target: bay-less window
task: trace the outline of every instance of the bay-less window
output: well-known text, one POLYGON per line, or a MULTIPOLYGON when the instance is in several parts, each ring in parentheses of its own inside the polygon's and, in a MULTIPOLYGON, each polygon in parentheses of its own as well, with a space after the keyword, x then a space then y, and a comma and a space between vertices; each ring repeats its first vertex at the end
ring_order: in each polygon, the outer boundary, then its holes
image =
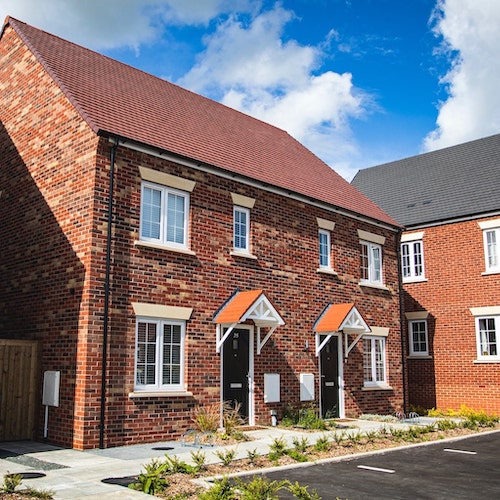
POLYGON ((381 245, 375 243, 362 241, 361 244, 361 282, 377 284, 382 284, 383 281, 382 276, 382 249, 381 245))
POLYGON ((500 272, 500 228, 496 228, 494 229, 488 229, 483 232, 484 242, 485 259, 486 267, 486 271, 495 272, 497 271, 500 272))
POLYGON ((409 322, 409 336, 410 356, 426 356, 429 354, 428 347, 427 320, 414 320, 409 322))
POLYGON ((420 278, 424 278, 424 270, 423 247, 422 241, 413 241, 404 243, 401 246, 401 259, 403 279, 420 278))
POLYGON ((189 204, 189 194, 185 192, 168 187, 155 184, 148 182, 143 182, 141 193, 141 208, 140 239, 144 241, 154 242, 174 247, 187 248, 187 243, 189 204))
POLYGON ((325 269, 331 269, 331 236, 329 231, 323 229, 319 229, 319 267, 325 269))
POLYGON ((366 387, 375 386, 386 385, 386 366, 385 337, 365 337, 363 340, 363 358, 364 384, 366 387))
POLYGON ((478 359, 491 360, 500 360, 500 316, 493 316, 491 317, 477 317, 476 320, 477 347, 478 351, 478 359))
POLYGON ((135 390, 160 391, 184 390, 184 354, 185 332, 185 322, 181 321, 142 318, 137 320, 136 331, 135 390))
POLYGON ((233 236, 233 245, 235 251, 249 253, 250 251, 249 239, 250 231, 250 210, 247 208, 238 206, 234 206, 233 211, 234 227, 233 236))

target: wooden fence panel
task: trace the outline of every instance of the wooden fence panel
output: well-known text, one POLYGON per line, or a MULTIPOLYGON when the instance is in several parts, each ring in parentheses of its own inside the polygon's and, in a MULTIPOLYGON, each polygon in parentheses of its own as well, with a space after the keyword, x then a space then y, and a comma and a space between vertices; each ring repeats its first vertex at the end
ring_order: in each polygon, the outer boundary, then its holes
POLYGON ((34 341, 8 340, 0 339, 0 441, 13 440, 32 439, 34 435, 36 398, 38 385, 38 343, 34 341))

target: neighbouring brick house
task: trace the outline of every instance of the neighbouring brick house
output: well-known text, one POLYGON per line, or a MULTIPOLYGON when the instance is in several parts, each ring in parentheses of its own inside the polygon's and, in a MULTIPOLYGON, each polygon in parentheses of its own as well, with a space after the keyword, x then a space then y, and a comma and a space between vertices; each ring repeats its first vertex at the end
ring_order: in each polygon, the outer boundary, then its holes
POLYGON ((351 183, 377 203, 405 227, 401 240, 401 263, 404 294, 405 340, 406 363, 409 383, 409 403, 420 407, 458 410, 462 404, 475 409, 500 414, 500 134, 360 171, 351 183))
POLYGON ((280 418, 288 405, 312 404, 325 416, 340 417, 370 413, 392 413, 403 408, 403 395, 397 254, 400 225, 284 131, 179 87, 8 17, 0 38, 1 158, 0 362, 3 366, 2 396, 10 411, 3 414, 1 439, 45 436, 52 442, 82 449, 177 438, 189 428, 194 407, 238 401, 249 424, 271 424, 271 410, 280 418), (24 363, 9 362, 5 349, 24 342, 40 353, 39 359, 24 363), (16 406, 16 397, 26 397, 26 404, 16 406))

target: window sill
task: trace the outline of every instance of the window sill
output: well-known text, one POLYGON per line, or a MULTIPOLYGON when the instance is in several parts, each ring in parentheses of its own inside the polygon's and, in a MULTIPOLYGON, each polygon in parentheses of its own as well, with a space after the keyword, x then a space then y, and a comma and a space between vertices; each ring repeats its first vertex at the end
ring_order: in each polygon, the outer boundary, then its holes
POLYGON ((390 386, 386 385, 379 385, 377 386, 363 386, 362 391, 379 391, 388 390, 392 390, 394 389, 390 386))
POLYGON ((484 276, 500 274, 500 270, 489 270, 491 271, 486 271, 481 273, 482 276, 484 276))
POLYGON ((321 268, 321 267, 317 269, 317 272, 323 274, 333 275, 335 276, 339 274, 331 268, 321 268))
POLYGON ((156 397, 160 398, 171 397, 189 397, 193 396, 193 393, 188 391, 136 391, 128 394, 128 397, 132 399, 141 398, 147 398, 156 397))
POLYGON ((231 251, 230 254, 231 256, 236 257, 246 258, 250 259, 257 260, 257 256, 254 255, 246 252, 238 251, 231 251))
POLYGON ((428 279, 424 277, 425 278, 407 278, 402 280, 403 285, 404 284, 415 283, 427 282, 428 280, 428 279))
POLYGON ((406 359, 413 359, 411 360, 422 359, 433 359, 433 356, 427 355, 410 355, 406 357, 408 358, 406 359))
POLYGON ((360 281, 359 284, 361 286, 372 288, 389 291, 389 288, 382 284, 373 283, 364 281, 360 281))
POLYGON ((158 243, 148 242, 137 240, 133 242, 135 246, 140 246, 149 248, 153 248, 163 250, 184 254, 189 255, 196 255, 196 253, 190 250, 181 248, 164 245, 158 243))
POLYGON ((495 357, 492 359, 487 359, 483 358, 479 359, 476 359, 472 362, 475 364, 487 364, 500 363, 500 357, 495 357))

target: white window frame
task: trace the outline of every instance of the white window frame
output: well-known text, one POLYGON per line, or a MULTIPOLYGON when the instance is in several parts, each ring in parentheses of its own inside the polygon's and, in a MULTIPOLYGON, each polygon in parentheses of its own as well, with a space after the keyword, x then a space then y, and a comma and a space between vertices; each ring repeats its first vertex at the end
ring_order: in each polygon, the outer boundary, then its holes
POLYGON ((477 359, 485 361, 495 361, 500 362, 500 315, 492 316, 476 316, 475 318, 477 353, 477 359), (494 336, 494 341, 487 337, 488 331, 484 329, 482 322, 489 322, 493 323, 493 329, 489 330, 494 336), (491 350, 496 351, 496 354, 490 354, 491 350))
POLYGON ((233 208, 233 246, 234 252, 245 253, 250 253, 250 209, 242 206, 234 205, 233 208), (244 234, 242 234, 238 231, 242 225, 238 218, 239 214, 244 214, 246 221, 244 227, 244 234), (244 238, 246 244, 242 245, 237 245, 238 238, 244 238))
POLYGON ((331 231, 324 229, 319 229, 318 232, 319 258, 319 268, 331 270, 332 269, 331 256, 331 231), (327 262, 322 262, 324 257, 327 262), (321 241, 323 237, 326 240, 321 241))
POLYGON ((495 228, 487 228, 483 230, 483 238, 485 261, 485 268, 487 273, 500 273, 500 227, 495 228))
POLYGON ((182 249, 187 250, 189 238, 188 230, 190 198, 188 192, 182 191, 177 189, 143 180, 141 184, 141 205, 140 228, 140 241, 158 244, 167 247, 182 249), (145 212, 144 204, 145 198, 145 189, 149 189, 160 192, 159 225, 159 233, 158 237, 144 236, 145 212), (169 224, 168 201, 169 194, 182 198, 183 202, 182 242, 169 240, 169 224))
POLYGON ((387 387, 387 372, 386 349, 386 338, 382 336, 363 336, 363 373, 364 387, 387 387), (369 372, 369 377, 366 376, 369 372))
POLYGON ((361 249, 361 256, 360 254, 361 264, 360 266, 361 274, 360 284, 368 284, 383 285, 383 271, 382 250, 382 246, 379 244, 367 241, 360 241, 361 249), (379 255, 378 261, 376 255, 377 251, 379 255), (366 257, 366 266, 363 265, 366 257), (379 277, 377 280, 377 273, 379 277))
POLYGON ((424 255, 423 240, 419 239, 419 240, 407 241, 401 242, 401 268, 404 283, 405 282, 421 280, 425 279, 424 255))
POLYGON ((428 329, 427 319, 414 319, 408 321, 409 345, 409 352, 410 356, 415 357, 429 356, 428 329), (423 325, 424 327, 423 332, 419 331, 415 332, 413 328, 417 325, 423 325), (425 344, 425 349, 421 350, 415 350, 415 344, 425 344), (417 334, 424 333, 424 340, 419 339, 415 339, 414 335, 417 334))
POLYGON ((134 368, 134 391, 139 392, 177 392, 185 390, 184 382, 185 362, 185 348, 186 326, 185 321, 144 317, 137 317, 136 322, 135 357, 134 368), (164 350, 164 326, 176 326, 180 327, 179 360, 179 383, 162 384, 162 373, 164 350), (154 325, 156 330, 155 349, 154 363, 155 383, 152 384, 140 383, 138 381, 140 374, 139 362, 140 358, 139 335, 139 328, 141 323, 148 325, 154 325))

